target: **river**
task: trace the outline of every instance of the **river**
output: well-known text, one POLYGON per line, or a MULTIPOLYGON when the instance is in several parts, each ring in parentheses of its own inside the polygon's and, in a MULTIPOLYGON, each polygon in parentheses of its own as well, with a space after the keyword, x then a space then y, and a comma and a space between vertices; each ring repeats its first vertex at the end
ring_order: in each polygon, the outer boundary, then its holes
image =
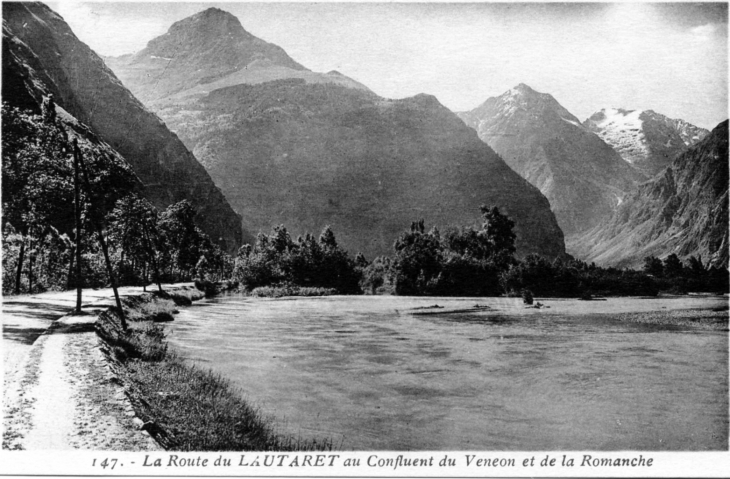
POLYGON ((526 310, 518 300, 494 298, 412 298, 380 296, 262 299, 232 295, 203 301, 183 310, 169 326, 169 342, 181 355, 230 379, 248 400, 276 420, 280 432, 304 438, 330 438, 339 450, 728 450, 728 332, 659 327, 622 322, 593 313, 727 306, 727 298, 641 299, 610 299, 606 301, 544 301, 551 309, 526 310), (482 310, 451 315, 448 311, 475 307, 475 303, 490 306, 482 310), (437 304, 445 309, 421 309, 437 304))

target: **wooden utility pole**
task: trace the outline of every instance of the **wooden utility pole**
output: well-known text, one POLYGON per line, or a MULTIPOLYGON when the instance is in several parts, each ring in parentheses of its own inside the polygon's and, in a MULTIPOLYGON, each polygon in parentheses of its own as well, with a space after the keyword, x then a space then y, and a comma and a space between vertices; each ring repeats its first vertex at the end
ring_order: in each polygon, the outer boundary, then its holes
POLYGON ((109 278, 113 291, 123 330, 127 331, 127 323, 119 296, 115 277, 110 259, 106 242, 103 235, 103 230, 94 213, 93 208, 95 201, 94 195, 90 183, 88 173, 86 168, 77 142, 75 140, 74 147, 75 155, 79 160, 84 179, 84 182, 89 198, 90 205, 92 210, 90 215, 93 224, 96 230, 98 240, 103 253, 109 278))
POLYGON ((75 249, 76 261, 75 276, 77 292, 76 305, 75 310, 77 314, 81 313, 82 291, 81 264, 81 219, 80 196, 79 163, 80 165, 80 151, 78 147, 78 142, 75 137, 73 141, 74 151, 74 201, 75 223, 76 230, 75 235, 75 249))

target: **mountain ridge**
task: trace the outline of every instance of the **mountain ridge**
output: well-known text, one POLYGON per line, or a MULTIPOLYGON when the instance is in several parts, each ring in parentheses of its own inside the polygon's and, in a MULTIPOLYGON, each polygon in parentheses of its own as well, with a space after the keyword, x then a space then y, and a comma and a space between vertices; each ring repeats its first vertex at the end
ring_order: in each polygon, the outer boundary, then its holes
MULTIPOLYGON (((509 169, 505 163, 449 110, 442 106, 434 96, 423 94, 400 100, 383 99, 369 90, 335 82, 314 82, 289 69, 286 78, 251 82, 237 74, 225 76, 225 81, 194 87, 173 96, 136 83, 140 95, 197 156, 249 226, 263 231, 282 223, 293 233, 315 232, 328 224, 335 230, 342 245, 353 252, 361 251, 370 257, 392 253, 392 242, 411 222, 422 218, 441 227, 477 222, 481 204, 495 204, 517 222, 519 254, 540 253, 553 258, 565 255, 564 239, 545 198, 537 190, 509 169)), ((340 80, 341 74, 328 73, 326 78, 340 80)), ((196 70, 200 65, 187 64, 186 68, 196 70)))
POLYGON ((728 268, 728 123, 726 119, 702 140, 678 155, 663 172, 638 187, 606 222, 587 232, 581 237, 572 238, 572 248, 582 257, 600 264, 624 267, 641 267, 644 257, 652 255, 660 257, 675 253, 683 259, 693 256, 701 256, 707 265, 728 268))
POLYGON ((592 115, 583 122, 584 126, 595 133, 618 152, 623 159, 650 177, 657 174, 669 165, 674 157, 707 136, 709 131, 695 126, 683 120, 669 118, 652 110, 634 110, 605 108, 592 115))
POLYGON ((477 132, 481 140, 488 144, 506 161, 509 166, 541 191, 548 199, 562 229, 568 236, 591 228, 611 213, 637 181, 645 180, 645 176, 625 162, 611 147, 591 132, 550 94, 538 92, 523 83, 500 95, 490 98, 471 111, 458 113, 459 117, 477 132))
POLYGON ((246 31, 237 17, 221 9, 211 7, 172 24, 166 33, 149 41, 146 47, 137 53, 105 58, 107 63, 130 90, 147 105, 161 102, 175 103, 189 96, 200 97, 216 89, 241 83, 259 83, 293 77, 302 78, 311 83, 333 83, 368 90, 364 85, 340 73, 335 75, 313 72, 295 61, 279 46, 265 41, 246 31))
POLYGON ((77 38, 62 18, 42 3, 3 3, 3 100, 21 108, 38 107, 44 90, 54 95, 56 103, 80 122, 90 127, 97 136, 122 156, 131 166, 143 183, 143 194, 160 209, 183 199, 189 199, 197 208, 196 222, 210 237, 228 251, 234 251, 244 240, 240 217, 234 212, 203 167, 157 116, 149 111, 122 84, 99 56, 77 38))

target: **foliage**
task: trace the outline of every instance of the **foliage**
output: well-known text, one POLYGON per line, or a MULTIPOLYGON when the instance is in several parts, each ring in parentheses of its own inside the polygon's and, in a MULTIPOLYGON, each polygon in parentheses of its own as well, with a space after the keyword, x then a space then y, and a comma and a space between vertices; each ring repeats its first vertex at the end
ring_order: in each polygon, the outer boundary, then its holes
POLYGON ((270 235, 259 234, 253 246, 245 245, 240 249, 236 259, 233 274, 235 279, 249 289, 265 286, 290 284, 289 285, 332 289, 345 294, 360 293, 359 284, 361 267, 347 255, 346 251, 339 246, 333 231, 329 226, 325 227, 318 240, 310 233, 293 241, 286 228, 282 225, 273 228, 270 235))
POLYGON ((678 294, 684 294, 691 291, 720 292, 727 292, 730 287, 728 275, 728 271, 724 268, 710 267, 703 265, 701 257, 690 256, 684 265, 675 253, 667 256, 663 261, 653 256, 646 257, 644 261, 644 272, 655 278, 659 288, 663 291, 678 294))
MULTIPOLYGON (((395 254, 390 272, 397 294, 416 295, 456 295, 475 296, 500 294, 499 274, 514 263, 514 223, 499 212, 498 207, 481 206, 483 224, 480 228, 464 227, 459 229, 451 228, 442 236, 436 227, 426 234, 423 220, 412 223, 410 230, 402 234, 394 244, 395 254)), ((371 273, 370 287, 380 279, 371 273)))

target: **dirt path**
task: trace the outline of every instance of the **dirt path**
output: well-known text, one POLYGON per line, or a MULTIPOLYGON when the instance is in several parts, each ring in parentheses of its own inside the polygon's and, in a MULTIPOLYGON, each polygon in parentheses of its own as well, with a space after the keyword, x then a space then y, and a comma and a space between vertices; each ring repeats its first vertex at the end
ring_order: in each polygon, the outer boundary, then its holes
MULTIPOLYGON (((75 304, 75 291, 3 298, 3 445, 3 449, 48 450, 77 449, 100 450, 155 450, 161 448, 147 433, 138 429, 140 424, 123 390, 112 373, 100 348, 99 339, 94 330, 95 315, 113 304, 112 290, 84 290, 83 314, 77 316, 71 315, 75 304)), ((127 296, 141 294, 142 288, 120 288, 120 295, 127 296)))

